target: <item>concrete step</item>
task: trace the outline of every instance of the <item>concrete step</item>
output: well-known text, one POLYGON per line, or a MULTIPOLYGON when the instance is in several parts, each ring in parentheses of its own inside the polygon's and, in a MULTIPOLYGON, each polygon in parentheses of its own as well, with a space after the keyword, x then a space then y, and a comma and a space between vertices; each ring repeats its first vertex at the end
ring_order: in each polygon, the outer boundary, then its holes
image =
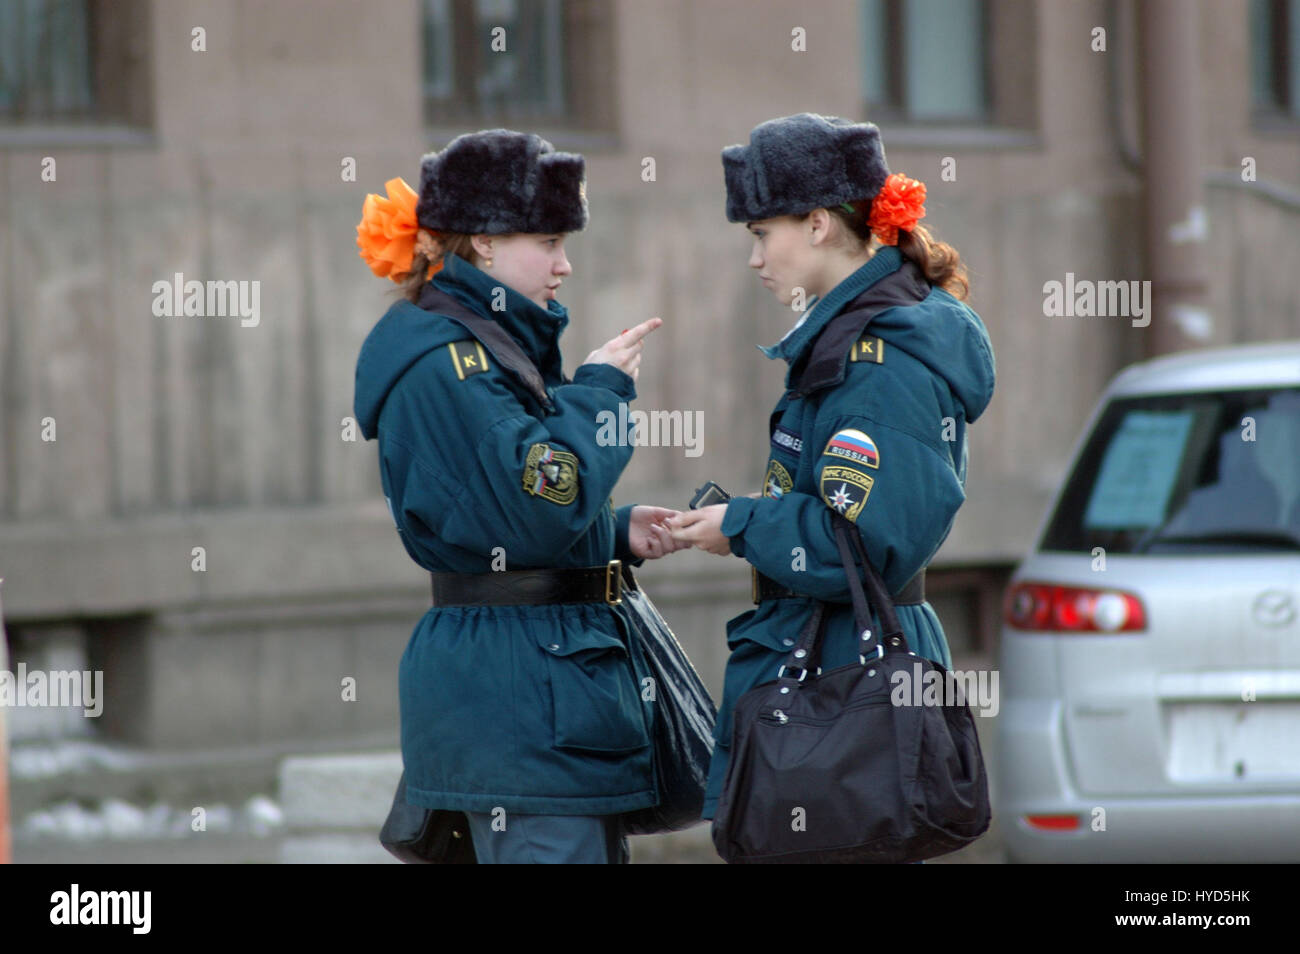
POLYGON ((318 741, 287 740, 283 742, 231 747, 157 750, 83 740, 30 741, 11 746, 9 767, 13 818, 20 819, 24 814, 66 799, 89 801, 116 798, 134 802, 159 800, 175 803, 201 804, 205 800, 237 801, 257 793, 273 794, 277 785, 280 762, 289 755, 326 752, 391 750, 394 732, 386 733, 318 741))

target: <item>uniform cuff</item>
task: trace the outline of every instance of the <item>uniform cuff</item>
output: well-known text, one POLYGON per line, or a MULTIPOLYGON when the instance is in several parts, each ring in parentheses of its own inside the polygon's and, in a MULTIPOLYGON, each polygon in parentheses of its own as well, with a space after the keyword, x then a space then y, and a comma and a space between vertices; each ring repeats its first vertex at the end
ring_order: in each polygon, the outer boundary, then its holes
POLYGON ((728 538, 731 551, 734 555, 743 558, 745 554, 743 533, 759 500, 750 496, 732 498, 727 504, 723 519, 719 528, 721 533, 728 538))
POLYGON ((625 400, 630 401, 636 397, 635 383, 630 375, 613 365, 602 363, 588 363, 582 365, 575 371, 572 383, 581 385, 603 387, 607 388, 625 400))
POLYGON ((639 568, 644 562, 644 558, 637 558, 630 549, 629 538, 629 531, 631 512, 636 503, 620 507, 615 510, 615 558, 639 568))

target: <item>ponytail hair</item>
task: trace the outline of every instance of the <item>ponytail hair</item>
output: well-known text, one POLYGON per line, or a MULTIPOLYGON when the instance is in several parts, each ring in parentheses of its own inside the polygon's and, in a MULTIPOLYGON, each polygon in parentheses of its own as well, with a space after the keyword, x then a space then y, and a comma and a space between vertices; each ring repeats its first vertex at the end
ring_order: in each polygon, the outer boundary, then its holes
POLYGON ((912 231, 899 230, 898 246, 903 256, 917 264, 931 284, 939 286, 957 299, 966 300, 969 294, 969 278, 966 266, 961 260, 958 252, 952 245, 934 239, 926 227, 918 224, 912 231))
POLYGON ((443 261, 448 254, 456 254, 477 267, 479 259, 473 248, 471 236, 467 234, 444 232, 437 232, 432 240, 436 251, 432 257, 417 249, 413 254, 410 274, 399 283, 398 293, 411 303, 418 303, 421 290, 428 280, 427 275, 431 266, 436 266, 435 271, 441 269, 443 261))
MULTIPOLYGON (((917 265, 930 283, 940 287, 958 299, 965 300, 969 295, 970 285, 967 269, 955 247, 934 238, 926 227, 917 223, 912 230, 898 229, 898 247, 902 256, 917 265)), ((849 231, 866 245, 877 242, 868 224, 872 206, 872 199, 859 199, 847 204, 852 206, 852 213, 842 206, 828 206, 827 211, 839 219, 849 231)), ((807 213, 799 219, 807 219, 807 213)))

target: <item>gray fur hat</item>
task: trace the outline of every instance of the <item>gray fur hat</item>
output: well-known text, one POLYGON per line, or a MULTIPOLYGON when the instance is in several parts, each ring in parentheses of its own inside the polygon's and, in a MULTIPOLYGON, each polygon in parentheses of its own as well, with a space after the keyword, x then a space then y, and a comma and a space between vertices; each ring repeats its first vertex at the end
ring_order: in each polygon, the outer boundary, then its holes
POLYGON ((421 161, 416 218, 422 228, 468 234, 555 233, 579 231, 587 225, 588 213, 584 181, 585 163, 580 154, 556 152, 551 143, 536 135, 494 128, 458 136, 441 151, 426 154, 421 161))
POLYGON ((842 118, 805 112, 764 122, 752 129, 749 145, 729 145, 722 152, 726 189, 726 216, 730 222, 748 222, 790 214, 801 214, 816 208, 835 206, 852 200, 874 198, 890 175, 878 127, 872 123, 856 123, 842 118))

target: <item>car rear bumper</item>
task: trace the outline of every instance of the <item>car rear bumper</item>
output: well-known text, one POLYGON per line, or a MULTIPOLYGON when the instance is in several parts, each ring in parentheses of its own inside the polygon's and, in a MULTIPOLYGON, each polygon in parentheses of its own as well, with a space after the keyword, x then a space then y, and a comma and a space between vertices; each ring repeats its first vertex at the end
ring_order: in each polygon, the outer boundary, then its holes
POLYGON ((1101 796, 1079 792, 1068 770, 1058 700, 1004 700, 998 726, 998 762, 993 789, 995 808, 1010 860, 1023 862, 1106 863, 1270 863, 1300 862, 1300 787, 1269 793, 1218 794, 1163 792, 1140 796, 1101 796), (1044 830, 1030 826, 1025 816, 1074 815, 1079 823, 1072 830, 1044 830))
POLYGON ((1272 796, 1192 797, 1129 799, 1062 800, 1055 803, 1000 802, 996 810, 1010 861, 1047 863, 1293 863, 1300 861, 1300 794, 1272 796), (1030 827, 1023 816, 1073 814, 1079 817, 1079 829, 1071 831, 1042 831, 1030 827), (1104 830, 1093 830, 1094 819, 1105 824, 1104 830), (1094 811, 1102 807, 1104 816, 1094 811))

